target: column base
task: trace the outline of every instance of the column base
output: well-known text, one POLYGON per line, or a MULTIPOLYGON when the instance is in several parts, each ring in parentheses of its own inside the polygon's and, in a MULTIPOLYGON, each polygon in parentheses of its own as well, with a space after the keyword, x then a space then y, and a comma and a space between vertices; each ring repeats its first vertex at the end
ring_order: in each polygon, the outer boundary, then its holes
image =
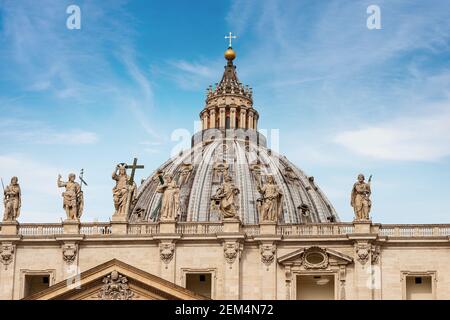
POLYGON ((277 223, 273 221, 264 221, 260 223, 260 234, 263 235, 269 234, 271 235, 275 235, 276 233, 276 229, 277 223))

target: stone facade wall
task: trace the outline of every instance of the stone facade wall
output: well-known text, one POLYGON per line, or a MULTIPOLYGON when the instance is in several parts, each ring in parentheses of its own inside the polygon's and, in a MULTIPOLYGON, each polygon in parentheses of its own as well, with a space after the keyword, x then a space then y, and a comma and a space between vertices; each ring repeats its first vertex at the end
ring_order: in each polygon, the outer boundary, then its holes
POLYGON ((434 283, 434 298, 439 299, 450 299, 450 237, 440 234, 434 237, 387 237, 380 234, 377 229, 370 226, 369 233, 353 233, 345 235, 332 235, 300 236, 273 234, 245 235, 242 231, 205 235, 182 235, 173 233, 145 235, 117 235, 113 234, 97 235, 42 235, 28 236, 1 232, 0 299, 21 299, 23 295, 25 274, 50 273, 50 284, 54 284, 112 259, 116 259, 184 287, 187 273, 212 273, 212 299, 296 299, 296 275, 331 275, 335 277, 336 299, 405 299, 404 275, 432 275, 434 283), (326 265, 308 266, 306 256, 309 251, 324 253, 327 257, 326 265), (8 257, 8 249, 10 244, 14 251, 8 257), (72 258, 71 246, 77 248, 72 258))

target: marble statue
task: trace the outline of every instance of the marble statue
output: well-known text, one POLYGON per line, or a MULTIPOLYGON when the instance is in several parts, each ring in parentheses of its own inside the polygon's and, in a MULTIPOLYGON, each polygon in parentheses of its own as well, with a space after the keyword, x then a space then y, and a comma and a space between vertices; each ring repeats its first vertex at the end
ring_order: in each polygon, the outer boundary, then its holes
POLYGON ((175 219, 179 213, 180 207, 179 195, 180 189, 177 184, 173 179, 171 175, 168 174, 164 176, 164 183, 157 187, 156 191, 163 194, 162 198, 162 202, 160 212, 160 220, 175 220, 175 219))
POLYGON ((281 200, 282 198, 282 194, 280 190, 274 180, 274 176, 269 175, 266 182, 261 186, 258 185, 258 190, 262 196, 259 201, 260 203, 260 209, 259 209, 261 221, 271 221, 276 222, 281 214, 282 210, 282 204, 281 200))
POLYGON ((225 176, 223 184, 218 189, 216 193, 211 199, 219 201, 219 210, 223 217, 224 218, 235 218, 239 207, 236 203, 237 203, 237 196, 240 192, 238 188, 232 183, 232 179, 229 175, 225 176))
POLYGON ((130 180, 126 172, 126 165, 124 164, 117 165, 115 170, 112 174, 112 179, 116 181, 116 185, 112 190, 115 209, 114 215, 127 216, 128 211, 130 204, 134 202, 136 185, 133 181, 130 185, 130 180))
POLYGON ((354 209, 355 215, 355 220, 369 220, 369 214, 371 207, 371 199, 370 201, 371 190, 370 186, 371 176, 366 184, 364 174, 359 174, 357 179, 359 180, 354 184, 351 194, 351 205, 354 209))
POLYGON ((180 177, 179 179, 179 183, 180 187, 186 183, 188 181, 191 174, 193 170, 193 165, 189 163, 183 163, 181 169, 180 177))
POLYGON ((84 204, 83 193, 79 183, 75 182, 76 175, 70 172, 67 183, 61 180, 62 177, 59 173, 56 185, 60 188, 65 187, 65 191, 62 193, 63 201, 63 208, 65 209, 68 220, 79 220, 82 214, 84 204))
POLYGON ((10 184, 4 189, 4 209, 5 207, 3 221, 16 221, 20 214, 21 202, 21 192, 20 187, 18 183, 18 178, 14 176, 11 180, 10 184))

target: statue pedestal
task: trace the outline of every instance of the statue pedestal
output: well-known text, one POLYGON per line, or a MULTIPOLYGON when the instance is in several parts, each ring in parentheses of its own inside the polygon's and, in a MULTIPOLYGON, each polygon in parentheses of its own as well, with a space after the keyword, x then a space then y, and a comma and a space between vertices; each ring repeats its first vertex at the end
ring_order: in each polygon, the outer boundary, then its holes
POLYGON ((66 219, 63 223, 63 233, 66 234, 79 234, 80 228, 80 222, 77 220, 66 219))
POLYGON ((371 233, 371 224, 372 224, 371 220, 355 220, 353 221, 354 229, 354 233, 360 233, 366 234, 371 233))
POLYGON ((272 221, 264 221, 260 223, 260 234, 263 235, 275 235, 276 233, 276 227, 277 223, 272 221))
POLYGON ((4 221, 3 220, 0 234, 5 235, 14 235, 18 234, 19 224, 17 221, 4 221))
POLYGON ((239 233, 241 224, 240 220, 236 218, 227 218, 223 220, 223 232, 226 233, 239 233))
POLYGON ((112 216, 111 225, 111 233, 114 234, 127 234, 128 225, 127 216, 125 215, 121 215, 115 214, 112 216))
POLYGON ((175 220, 161 220, 159 226, 159 233, 174 234, 176 233, 176 224, 175 220))

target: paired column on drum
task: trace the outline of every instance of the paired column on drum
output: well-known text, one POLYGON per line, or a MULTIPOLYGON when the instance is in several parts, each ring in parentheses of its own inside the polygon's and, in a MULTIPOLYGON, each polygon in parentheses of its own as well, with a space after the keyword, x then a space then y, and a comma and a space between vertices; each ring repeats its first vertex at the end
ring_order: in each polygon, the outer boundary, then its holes
POLYGON ((235 106, 222 106, 218 108, 214 108, 205 110, 201 113, 202 129, 204 130, 212 128, 223 129, 233 129, 237 128, 246 129, 257 129, 257 124, 258 116, 254 109, 250 109, 244 108, 240 108, 234 105, 235 106))

